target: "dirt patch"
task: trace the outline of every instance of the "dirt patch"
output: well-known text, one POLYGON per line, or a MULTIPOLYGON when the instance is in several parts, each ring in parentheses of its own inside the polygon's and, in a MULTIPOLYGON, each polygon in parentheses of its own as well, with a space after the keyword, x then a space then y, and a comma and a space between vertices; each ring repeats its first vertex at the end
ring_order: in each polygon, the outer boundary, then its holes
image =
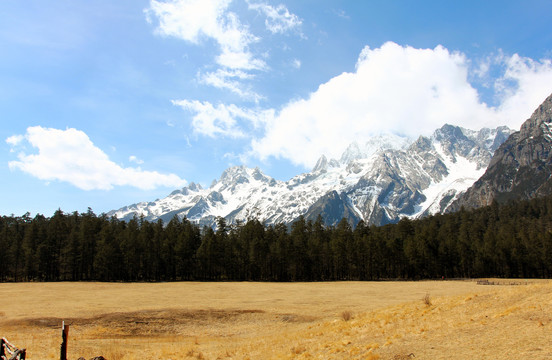
POLYGON ((41 328, 59 328, 62 321, 71 326, 77 326, 81 328, 90 328, 103 329, 106 331, 98 331, 106 336, 116 335, 121 336, 161 336, 176 332, 177 328, 185 326, 201 326, 219 324, 234 323, 244 318, 263 317, 266 311, 256 309, 234 310, 207 309, 195 310, 183 310, 165 309, 163 310, 151 310, 131 312, 121 312, 101 314, 93 317, 73 318, 58 318, 54 317, 34 318, 28 318, 11 321, 10 326, 27 326, 41 328))
POLYGON ((288 323, 304 323, 313 322, 317 320, 318 318, 311 316, 292 314, 280 314, 276 316, 280 321, 288 323))

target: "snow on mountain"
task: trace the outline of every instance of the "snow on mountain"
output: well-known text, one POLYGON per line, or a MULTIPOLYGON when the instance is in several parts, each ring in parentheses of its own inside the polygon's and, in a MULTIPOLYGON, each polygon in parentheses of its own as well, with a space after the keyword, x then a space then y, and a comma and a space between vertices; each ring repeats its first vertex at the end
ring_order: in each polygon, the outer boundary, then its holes
POLYGON ((291 223, 301 215, 314 220, 320 214, 327 224, 334 224, 345 216, 354 224, 360 220, 379 225, 394 222, 405 216, 415 218, 443 211, 483 174, 495 150, 513 132, 505 127, 475 131, 445 124, 430 137, 420 137, 415 141, 395 135, 382 135, 368 139, 364 144, 352 143, 338 160, 321 157, 311 172, 300 174, 285 182, 276 180, 262 173, 261 169, 239 166, 228 168, 207 190, 193 183, 182 189, 174 191, 164 199, 131 205, 107 213, 123 220, 142 215, 149 220, 162 219, 167 222, 176 215, 201 224, 213 225, 217 217, 225 217, 229 223, 254 217, 261 219, 268 224, 291 223))
POLYGON ((384 134, 371 137, 368 141, 361 146, 356 142, 351 143, 344 153, 342 155, 339 162, 343 164, 347 164, 353 160, 369 158, 378 152, 391 149, 404 149, 410 145, 412 139, 393 134, 384 134))

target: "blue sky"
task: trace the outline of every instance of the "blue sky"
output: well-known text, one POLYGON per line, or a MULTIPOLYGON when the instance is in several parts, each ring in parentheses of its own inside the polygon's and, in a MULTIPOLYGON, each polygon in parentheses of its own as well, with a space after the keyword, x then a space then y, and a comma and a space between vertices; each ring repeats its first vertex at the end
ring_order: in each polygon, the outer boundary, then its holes
POLYGON ((427 135, 446 122, 474 129, 507 125, 516 129, 552 91, 552 1, 328 1, 209 0, 145 1, 3 0, 0 4, 0 175, 2 179, 0 214, 42 213, 50 217, 56 209, 84 212, 89 206, 98 214, 136 202, 155 200, 193 181, 207 187, 230 165, 258 166, 267 174, 283 181, 310 169, 321 154, 338 158, 348 144, 384 132, 413 137, 427 135))

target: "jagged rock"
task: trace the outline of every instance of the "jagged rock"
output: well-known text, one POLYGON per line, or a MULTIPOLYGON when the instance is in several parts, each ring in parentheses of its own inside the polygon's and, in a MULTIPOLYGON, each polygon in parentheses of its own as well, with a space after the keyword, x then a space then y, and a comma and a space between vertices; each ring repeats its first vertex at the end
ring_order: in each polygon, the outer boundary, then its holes
POLYGON ((354 226, 361 220, 345 194, 338 194, 337 191, 331 191, 319 199, 307 210, 304 216, 305 219, 315 221, 320 214, 326 225, 337 225, 345 216, 354 226))
POLYGON ((124 207, 109 213, 125 220, 142 215, 148 220, 154 221, 158 219, 168 222, 175 216, 187 218, 202 225, 214 226, 217 216, 224 217, 228 223, 247 219, 253 214, 268 224, 285 223, 289 224, 301 216, 314 220, 320 215, 327 224, 333 224, 345 217, 354 225, 361 219, 366 223, 380 225, 397 221, 406 216, 414 218, 443 211, 464 191, 480 177, 490 160, 497 142, 507 138, 511 131, 505 127, 474 131, 446 124, 429 137, 420 137, 414 142, 396 135, 379 135, 366 140, 363 144, 354 143, 349 146, 338 161, 322 156, 311 172, 298 175, 287 181, 279 181, 266 175, 258 168, 252 169, 240 165, 226 169, 218 181, 214 181, 209 188, 204 189, 193 183, 154 203, 145 202, 124 207))
POLYGON ((523 123, 519 131, 511 135, 495 152, 484 175, 477 181, 450 207, 450 211, 456 211, 462 207, 473 208, 489 205, 494 201, 502 203, 512 200, 522 200, 551 194, 552 184, 552 94, 535 111, 530 118, 523 123))
POLYGON ((328 166, 328 161, 326 157, 327 156, 322 155, 314 167, 311 172, 314 173, 324 171, 326 171, 328 166))

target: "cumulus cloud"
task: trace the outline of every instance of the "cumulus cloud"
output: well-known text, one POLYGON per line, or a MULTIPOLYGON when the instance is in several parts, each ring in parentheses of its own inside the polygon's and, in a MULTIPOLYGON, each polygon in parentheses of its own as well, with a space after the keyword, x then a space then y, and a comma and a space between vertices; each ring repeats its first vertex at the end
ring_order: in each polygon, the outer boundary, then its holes
MULTIPOLYGON (((83 190, 109 190, 116 186, 131 186, 146 190, 153 189, 161 186, 174 187, 180 187, 185 185, 186 181, 173 174, 163 174, 153 171, 146 171, 139 168, 128 167, 124 168, 111 161, 103 151, 95 146, 85 133, 73 128, 62 130, 36 126, 28 128, 25 135, 15 135, 8 138, 6 142, 13 146, 23 145, 25 141, 34 148, 38 148, 38 153, 30 154, 23 149, 18 154, 18 160, 8 162, 11 170, 20 170, 45 181, 57 180, 67 182, 83 190)), ((135 157, 131 157, 130 161, 139 161, 135 157)))
POLYGON ((148 22, 152 22, 154 17, 158 19, 159 23, 156 32, 161 35, 175 37, 198 45, 204 38, 213 39, 218 43, 221 53, 217 56, 216 60, 219 65, 232 69, 253 70, 262 70, 266 68, 266 63, 261 59, 255 57, 249 50, 249 45, 260 39, 249 32, 249 28, 241 23, 238 16, 234 13, 227 10, 231 0, 176 0, 167 2, 151 0, 149 8, 145 10, 148 22))
POLYGON ((273 110, 259 111, 241 108, 233 104, 229 105, 219 104, 216 106, 207 101, 203 102, 195 100, 174 100, 173 104, 195 114, 192 119, 192 126, 196 134, 204 135, 214 138, 220 136, 235 138, 243 138, 248 136, 243 124, 252 125, 255 129, 263 125, 268 119, 273 118, 273 110))
POLYGON ((302 26, 302 20, 297 15, 290 13, 288 9, 282 4, 274 7, 265 3, 258 3, 248 2, 249 9, 256 10, 266 16, 265 25, 268 30, 273 33, 278 33, 282 34, 291 30, 297 30, 302 26))
POLYGON ((264 160, 273 157, 287 159, 297 165, 312 167, 321 154, 337 159, 353 140, 361 143, 371 136, 389 133, 415 138, 421 135, 429 135, 436 129, 447 123, 473 129, 505 125, 518 130, 521 124, 552 91, 552 64, 550 60, 537 61, 517 55, 509 56, 499 55, 476 67, 463 53, 449 51, 441 45, 431 49, 420 49, 389 42, 378 48, 365 47, 360 54, 354 71, 342 73, 323 84, 305 98, 291 101, 278 110, 252 111, 232 105, 218 105, 189 101, 174 102, 194 113, 192 125, 197 133, 214 137, 223 136, 251 138, 250 148, 246 155, 264 160), (488 87, 496 93, 497 101, 493 107, 480 100, 481 96, 470 82, 473 76, 484 77, 491 63, 499 63, 503 73, 491 80, 488 87), (260 137, 247 131, 248 122, 253 122, 262 129, 260 137))
POLYGON ((552 91, 552 62, 549 58, 538 61, 515 54, 502 60, 506 69, 504 75, 497 80, 495 87, 501 101, 498 111, 498 115, 499 119, 505 119, 505 123, 517 129, 518 129, 522 122, 530 116, 532 112, 552 91))
POLYGON ((361 142, 372 134, 393 133, 413 137, 427 135, 445 123, 457 125, 473 129, 506 125, 516 129, 552 91, 552 67, 549 60, 539 62, 516 55, 504 59, 505 73, 496 83, 504 86, 498 106, 492 107, 480 101, 478 92, 468 80, 470 62, 463 53, 452 52, 441 46, 431 49, 418 49, 389 42, 376 49, 367 47, 361 52, 354 72, 340 74, 323 84, 306 98, 293 101, 284 106, 266 126, 265 136, 252 140, 252 154, 263 160, 272 156, 290 159, 295 164, 311 167, 322 153, 337 158, 352 141, 361 142))
POLYGON ((133 155, 132 155, 130 156, 129 157, 129 161, 132 162, 136 163, 136 164, 140 165, 144 163, 144 161, 140 159, 133 155))
POLYGON ((14 135, 12 136, 11 136, 6 139, 6 143, 7 143, 13 146, 19 145, 25 138, 23 135, 14 135))

